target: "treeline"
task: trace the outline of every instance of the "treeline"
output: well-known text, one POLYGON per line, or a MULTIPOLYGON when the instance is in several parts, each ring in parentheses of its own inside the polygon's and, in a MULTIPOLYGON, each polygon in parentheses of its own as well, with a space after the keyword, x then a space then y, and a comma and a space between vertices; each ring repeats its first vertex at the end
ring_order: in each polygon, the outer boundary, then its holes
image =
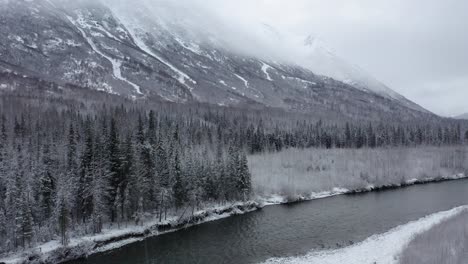
POLYGON ((423 145, 433 146, 452 145, 458 145, 468 141, 468 131, 463 132, 460 124, 446 125, 390 125, 382 123, 378 124, 371 123, 365 124, 355 124, 345 123, 345 125, 324 124, 324 122, 320 121, 313 123, 302 121, 286 127, 276 126, 266 130, 261 119, 257 124, 251 124, 246 126, 246 128, 238 128, 238 133, 239 141, 247 150, 251 154, 259 153, 267 151, 279 151, 285 148, 293 147, 298 148, 354 148, 407 147, 411 147, 423 145))
POLYGON ((21 100, 0 100, 0 251, 9 251, 59 237, 65 245, 70 234, 100 233, 104 223, 142 222, 147 214, 163 220, 172 209, 180 213, 193 211, 207 203, 222 203, 250 199, 253 191, 246 155, 294 147, 299 148, 373 148, 389 146, 450 145, 461 144, 468 136, 457 123, 446 123, 439 125, 403 125, 366 123, 346 124, 291 120, 252 114, 227 108, 191 107, 172 105, 155 108, 136 102, 128 102, 119 106, 108 106, 101 104, 86 107, 70 105, 58 107, 33 98, 25 103, 21 100))

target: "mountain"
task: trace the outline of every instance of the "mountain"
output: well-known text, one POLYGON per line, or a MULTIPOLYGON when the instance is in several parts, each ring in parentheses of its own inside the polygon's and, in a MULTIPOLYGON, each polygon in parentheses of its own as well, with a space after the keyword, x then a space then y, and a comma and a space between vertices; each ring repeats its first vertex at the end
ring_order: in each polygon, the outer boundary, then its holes
POLYGON ((453 118, 463 120, 468 120, 468 113, 464 113, 466 114, 462 114, 453 118))
POLYGON ((359 67, 351 64, 339 57, 324 44, 322 40, 310 34, 304 41, 306 60, 302 63, 305 67, 318 74, 328 76, 363 90, 366 91, 374 92, 385 97, 396 100, 410 108, 420 111, 428 111, 394 91, 367 73, 359 67))
POLYGON ((137 5, 133 8, 110 1, 89 1, 77 3, 73 1, 59 0, 1 0, 0 5, 0 72, 0 89, 20 89, 26 86, 40 85, 61 90, 65 87, 77 87, 101 91, 136 99, 161 100, 181 103, 198 102, 225 106, 268 107, 306 113, 339 113, 346 117, 378 120, 383 118, 404 119, 433 117, 431 113, 406 99, 372 78, 323 49, 313 38, 304 42, 309 50, 308 64, 291 62, 275 56, 275 46, 268 47, 262 43, 277 41, 281 38, 274 29, 261 24, 259 34, 243 35, 221 20, 172 1, 163 1, 156 7, 137 5), (257 35, 261 35, 264 41, 257 39, 257 35), (321 69, 315 65, 325 65, 321 69))

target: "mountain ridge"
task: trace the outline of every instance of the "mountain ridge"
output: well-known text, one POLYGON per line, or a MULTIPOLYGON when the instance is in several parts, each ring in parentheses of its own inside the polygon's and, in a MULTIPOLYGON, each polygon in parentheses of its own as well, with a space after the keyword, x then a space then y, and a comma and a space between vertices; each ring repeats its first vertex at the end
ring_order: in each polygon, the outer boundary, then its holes
POLYGON ((232 51, 230 46, 210 32, 198 39, 190 31, 190 22, 161 22, 161 17, 154 18, 140 9, 133 15, 119 13, 118 8, 98 2, 90 4, 63 5, 62 1, 53 2, 46 0, 6 2, 0 10, 4 15, 0 33, 7 37, 0 41, 0 70, 20 73, 63 84, 68 83, 137 99, 159 97, 163 100, 180 103, 194 101, 210 103, 224 106, 257 104, 300 112, 337 111, 349 116, 375 119, 385 116, 398 116, 405 118, 432 115, 423 109, 419 109, 397 98, 389 97, 320 75, 300 65, 250 56, 232 51))

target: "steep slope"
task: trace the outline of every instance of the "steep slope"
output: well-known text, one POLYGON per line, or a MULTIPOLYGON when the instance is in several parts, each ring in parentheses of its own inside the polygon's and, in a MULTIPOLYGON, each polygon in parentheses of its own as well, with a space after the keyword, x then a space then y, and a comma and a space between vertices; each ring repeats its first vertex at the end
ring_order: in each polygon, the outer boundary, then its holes
POLYGON ((400 103, 410 108, 420 111, 428 111, 420 106, 410 101, 401 95, 391 89, 364 71, 364 70, 357 66, 349 63, 337 56, 334 52, 327 48, 325 44, 318 38, 311 35, 304 40, 304 49, 305 59, 302 64, 307 68, 318 74, 322 74, 351 85, 357 88, 365 91, 374 92, 385 97, 396 100, 400 103))
MULTIPOLYGON (((272 107, 308 113, 318 113, 335 112, 349 117, 369 119, 394 118, 407 119, 431 116, 425 110, 387 90, 387 95, 353 84, 342 82, 315 73, 306 67, 280 61, 262 54, 257 56, 236 47, 242 46, 226 34, 220 34, 230 27, 221 21, 197 12, 201 17, 187 18, 183 5, 169 1, 154 10, 147 6, 140 6, 130 11, 110 1, 106 4, 97 1, 77 4, 72 1, 60 0, 4 1, 0 5, 0 45, 0 77, 0 88, 22 87, 20 76, 34 78, 59 85, 69 85, 88 88, 138 99, 155 99, 177 102, 203 102, 225 106, 238 105, 272 107), (219 25, 216 30, 205 30, 207 23, 219 25)), ((279 38, 271 28, 266 34, 279 38)), ((256 42, 249 35, 244 40, 256 42)))

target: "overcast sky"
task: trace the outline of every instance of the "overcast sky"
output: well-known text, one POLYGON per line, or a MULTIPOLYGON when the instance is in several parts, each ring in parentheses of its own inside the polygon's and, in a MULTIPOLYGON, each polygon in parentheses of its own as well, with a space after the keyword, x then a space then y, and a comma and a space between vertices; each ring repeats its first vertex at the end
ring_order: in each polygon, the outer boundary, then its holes
POLYGON ((223 1, 215 1, 220 12, 239 20, 258 19, 270 24, 282 31, 304 36, 311 34, 318 36, 336 53, 348 61, 361 67, 396 91, 437 114, 449 116, 457 115, 468 111, 468 21, 467 17, 468 1, 464 0, 227 0, 223 1))

